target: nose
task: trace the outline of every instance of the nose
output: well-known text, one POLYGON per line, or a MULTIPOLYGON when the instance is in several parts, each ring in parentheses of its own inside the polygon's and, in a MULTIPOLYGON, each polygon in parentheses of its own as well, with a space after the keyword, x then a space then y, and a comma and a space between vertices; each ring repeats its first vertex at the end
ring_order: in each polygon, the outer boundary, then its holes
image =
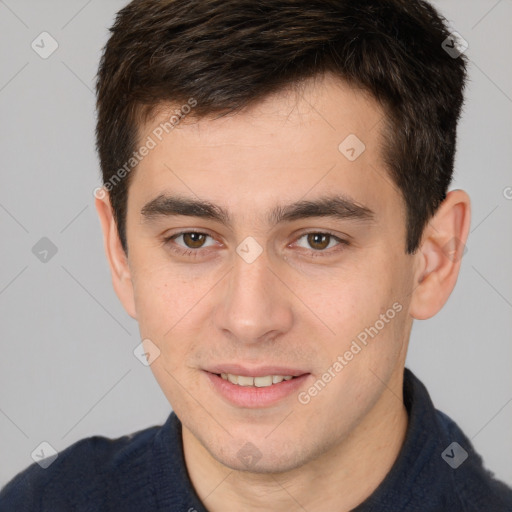
POLYGON ((256 260, 249 263, 239 256, 235 255, 234 265, 220 289, 219 304, 214 313, 214 325, 228 336, 238 343, 253 344, 274 338, 290 330, 293 323, 293 311, 290 293, 277 276, 278 270, 270 268, 267 256, 264 251, 256 260))

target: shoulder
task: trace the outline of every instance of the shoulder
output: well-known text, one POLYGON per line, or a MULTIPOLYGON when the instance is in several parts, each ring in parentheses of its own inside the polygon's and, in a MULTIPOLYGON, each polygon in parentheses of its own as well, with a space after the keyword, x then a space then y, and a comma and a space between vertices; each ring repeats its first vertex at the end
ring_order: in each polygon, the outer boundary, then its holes
POLYGON ((99 436, 94 436, 80 440, 59 453, 56 459, 45 469, 35 462, 14 477, 0 492, 0 509, 4 512, 17 512, 50 510, 57 512, 68 510, 77 510, 74 505, 80 502, 97 509, 106 507, 112 499, 118 499, 124 493, 123 486, 144 487, 148 476, 149 459, 154 438, 162 427, 155 426, 115 439, 99 436))
POLYGON ((402 510, 472 512, 490 511, 495 512, 512 512, 512 490, 497 479, 485 466, 481 456, 476 451, 471 441, 450 417, 436 409, 425 386, 410 370, 405 369, 404 378, 404 403, 409 415, 409 423, 405 441, 402 450, 383 494, 387 500, 407 489, 407 495, 402 506, 394 509, 402 510))
POLYGON ((446 463, 446 469, 449 473, 453 491, 462 505, 464 510, 469 512, 485 510, 492 510, 498 512, 505 512, 512 511, 512 489, 497 479, 493 473, 485 467, 482 457, 477 452, 472 443, 453 420, 441 411, 435 410, 443 436, 445 447, 441 455, 446 463))

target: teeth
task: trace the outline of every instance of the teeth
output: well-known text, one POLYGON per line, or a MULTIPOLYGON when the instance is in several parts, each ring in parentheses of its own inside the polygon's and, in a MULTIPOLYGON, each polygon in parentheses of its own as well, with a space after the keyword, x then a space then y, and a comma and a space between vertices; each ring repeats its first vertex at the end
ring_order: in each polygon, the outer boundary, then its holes
POLYGON ((239 376, 231 374, 225 373, 221 373, 221 378, 235 384, 246 387, 267 387, 281 382, 284 380, 291 380, 294 376, 270 375, 261 377, 257 377, 239 376))
POLYGON ((266 376, 262 377, 258 377, 254 378, 254 385, 257 387, 267 387, 273 384, 273 376, 266 376))
POLYGON ((254 384, 254 378, 252 377, 242 376, 238 376, 237 379, 237 384, 241 386, 253 386, 254 384))

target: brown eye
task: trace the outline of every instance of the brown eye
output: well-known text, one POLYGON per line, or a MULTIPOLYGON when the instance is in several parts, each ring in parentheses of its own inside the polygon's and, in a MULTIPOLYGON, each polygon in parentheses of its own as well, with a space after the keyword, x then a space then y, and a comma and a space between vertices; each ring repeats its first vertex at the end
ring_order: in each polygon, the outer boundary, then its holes
POLYGON ((202 233, 192 232, 187 233, 182 234, 184 244, 189 248, 197 249, 202 247, 206 239, 207 235, 202 233))
POLYGON ((322 250, 326 249, 329 245, 331 239, 331 235, 327 234, 319 233, 309 233, 307 236, 307 241, 311 248, 315 250, 322 250))
POLYGON ((324 255, 326 256, 333 255, 350 244, 349 242, 329 232, 315 232, 305 233, 296 240, 295 245, 304 249, 308 250, 311 255, 319 256, 324 255))
POLYGON ((211 255, 210 250, 219 245, 211 235, 202 232, 188 231, 181 231, 183 232, 168 236, 163 239, 164 246, 173 253, 181 257, 194 258, 202 258, 209 254, 211 255))

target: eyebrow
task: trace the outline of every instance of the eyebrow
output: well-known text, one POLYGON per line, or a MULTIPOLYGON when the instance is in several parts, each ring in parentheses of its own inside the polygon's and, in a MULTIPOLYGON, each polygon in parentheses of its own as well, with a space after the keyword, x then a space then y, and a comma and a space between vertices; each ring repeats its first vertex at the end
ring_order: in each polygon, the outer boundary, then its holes
MULTIPOLYGON (((340 220, 349 220, 369 223, 374 222, 375 214, 372 210, 348 197, 341 195, 332 195, 311 200, 302 200, 286 205, 279 205, 273 208, 267 218, 268 225, 275 225, 296 220, 317 217, 330 217, 340 220)), ((228 211, 221 207, 208 201, 198 200, 182 196, 161 194, 144 205, 141 212, 144 221, 148 221, 175 216, 189 216, 216 221, 228 227, 232 227, 232 221, 228 211)))

